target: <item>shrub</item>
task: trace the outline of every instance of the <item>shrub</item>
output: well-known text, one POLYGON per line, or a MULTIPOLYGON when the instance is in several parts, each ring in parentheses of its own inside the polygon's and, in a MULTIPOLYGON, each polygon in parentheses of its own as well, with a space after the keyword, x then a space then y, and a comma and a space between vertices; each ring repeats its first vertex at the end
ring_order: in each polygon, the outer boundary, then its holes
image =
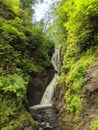
POLYGON ((76 59, 77 57, 72 56, 72 60, 71 62, 70 53, 69 56, 67 54, 66 60, 65 58, 63 64, 64 64, 62 68, 63 68, 62 73, 60 78, 60 82, 61 84, 65 83, 67 88, 67 90, 65 94, 65 97, 64 97, 66 101, 66 109, 70 112, 76 112, 80 110, 81 109, 82 99, 82 93, 81 91, 83 87, 84 83, 83 84, 83 79, 86 73, 87 69, 90 64, 94 63, 95 60, 98 52, 97 45, 96 47, 92 47, 85 52, 81 54, 78 60, 76 59), (65 65, 68 65, 68 69, 69 67, 67 74, 66 71, 64 71, 64 68, 67 66, 65 65), (70 63, 72 64, 69 64, 70 63))
POLYGON ((77 112, 81 109, 82 105, 82 98, 79 96, 81 95, 75 94, 70 90, 69 89, 66 93, 64 99, 65 97, 66 103, 66 109, 70 112, 72 113, 77 112))
POLYGON ((91 126, 91 130, 98 130, 98 120, 95 120, 91 126))

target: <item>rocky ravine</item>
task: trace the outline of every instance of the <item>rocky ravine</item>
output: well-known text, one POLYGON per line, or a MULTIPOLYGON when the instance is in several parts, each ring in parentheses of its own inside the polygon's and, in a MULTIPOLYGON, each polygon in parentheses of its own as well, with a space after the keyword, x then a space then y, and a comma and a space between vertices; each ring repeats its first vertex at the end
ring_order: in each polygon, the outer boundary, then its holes
POLYGON ((32 75, 32 78, 27 88, 27 96, 28 102, 29 104, 27 105, 32 106, 40 103, 41 99, 46 88, 50 81, 51 81, 54 74, 54 72, 52 68, 52 67, 48 69, 43 71, 44 72, 38 73, 36 73, 32 75))
POLYGON ((59 98, 57 98, 58 102, 57 108, 58 108, 60 112, 59 111, 58 117, 58 121, 61 128, 59 129, 64 130, 90 130, 90 126, 91 127, 93 122, 97 119, 98 119, 98 58, 95 63, 89 67, 86 75, 84 79, 84 84, 85 84, 82 91, 83 91, 83 96, 84 94, 83 100, 82 109, 78 115, 72 115, 68 113, 64 107, 65 102, 63 96, 64 98, 64 95, 66 91, 64 87, 61 87, 63 88, 59 90, 59 98))

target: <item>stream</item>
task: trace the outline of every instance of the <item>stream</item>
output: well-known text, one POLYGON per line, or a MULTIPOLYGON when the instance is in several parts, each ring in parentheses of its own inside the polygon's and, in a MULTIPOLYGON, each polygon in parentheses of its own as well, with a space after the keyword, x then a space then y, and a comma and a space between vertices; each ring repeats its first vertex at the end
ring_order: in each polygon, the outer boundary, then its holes
POLYGON ((57 86, 59 77, 60 69, 60 64, 61 66, 60 59, 60 47, 58 48, 56 48, 54 53, 53 54, 51 61, 53 65, 56 72, 52 80, 46 88, 46 89, 41 100, 40 104, 29 107, 29 109, 34 119, 38 122, 39 128, 39 130, 58 130, 56 121, 57 119, 57 112, 53 104, 54 104, 55 100, 55 93, 57 86))

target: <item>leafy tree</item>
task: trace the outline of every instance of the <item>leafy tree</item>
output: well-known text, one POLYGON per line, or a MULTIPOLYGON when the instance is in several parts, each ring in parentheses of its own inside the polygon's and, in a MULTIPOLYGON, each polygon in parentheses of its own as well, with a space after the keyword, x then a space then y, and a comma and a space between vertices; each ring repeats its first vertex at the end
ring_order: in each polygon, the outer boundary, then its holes
POLYGON ((87 70, 88 66, 94 62, 97 55, 97 41, 98 29, 97 25, 98 21, 97 16, 98 18, 98 4, 97 0, 89 0, 84 2, 83 0, 62 0, 58 2, 58 5, 55 10, 55 15, 57 16, 54 22, 55 27, 51 29, 53 30, 51 31, 57 32, 55 36, 56 42, 56 44, 58 40, 60 45, 61 43, 62 45, 62 50, 61 52, 64 57, 62 59, 62 66, 60 79, 60 83, 65 86, 67 91, 65 92, 66 108, 69 112, 73 113, 77 113, 80 109, 82 104, 82 94, 81 90, 83 86, 83 77, 84 77, 87 70), (77 104, 77 100, 79 101, 78 106, 77 104), (89 62, 88 60, 89 58, 89 62))
POLYGON ((49 38, 44 34, 42 26, 36 26, 32 24, 32 2, 36 2, 35 1, 17 0, 13 1, 13 0, 10 1, 6 0, 0 0, 0 35, 0 86, 0 118, 1 116, 0 123, 0 128, 1 130, 6 129, 13 129, 15 123, 17 128, 18 127, 22 127, 25 119, 19 119, 21 120, 19 121, 23 123, 19 123, 18 118, 22 114, 20 113, 25 114, 25 111, 24 104, 26 104, 26 87, 29 81, 30 77, 32 73, 39 72, 50 67, 51 63, 50 61, 51 57, 51 50, 53 46, 53 43, 49 41, 49 38))

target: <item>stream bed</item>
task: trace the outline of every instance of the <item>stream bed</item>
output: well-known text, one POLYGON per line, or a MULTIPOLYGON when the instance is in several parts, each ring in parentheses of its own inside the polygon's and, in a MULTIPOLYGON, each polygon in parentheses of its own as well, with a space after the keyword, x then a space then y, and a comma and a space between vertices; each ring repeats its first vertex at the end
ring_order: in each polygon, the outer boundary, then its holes
POLYGON ((56 72, 52 80, 46 88, 46 89, 41 100, 40 104, 29 107, 29 109, 34 119, 38 122, 39 128, 39 130, 60 130, 57 127, 57 112, 53 105, 55 101, 55 92, 57 88, 59 76, 60 70, 60 64, 61 66, 60 59, 60 49, 61 47, 57 48, 56 48, 54 53, 53 54, 51 61, 54 67, 54 69, 56 72))
POLYGON ((58 130, 57 127, 57 122, 56 124, 57 116, 57 112, 55 108, 51 105, 37 105, 33 106, 29 108, 32 115, 34 119, 38 122, 39 128, 39 130, 58 130))

